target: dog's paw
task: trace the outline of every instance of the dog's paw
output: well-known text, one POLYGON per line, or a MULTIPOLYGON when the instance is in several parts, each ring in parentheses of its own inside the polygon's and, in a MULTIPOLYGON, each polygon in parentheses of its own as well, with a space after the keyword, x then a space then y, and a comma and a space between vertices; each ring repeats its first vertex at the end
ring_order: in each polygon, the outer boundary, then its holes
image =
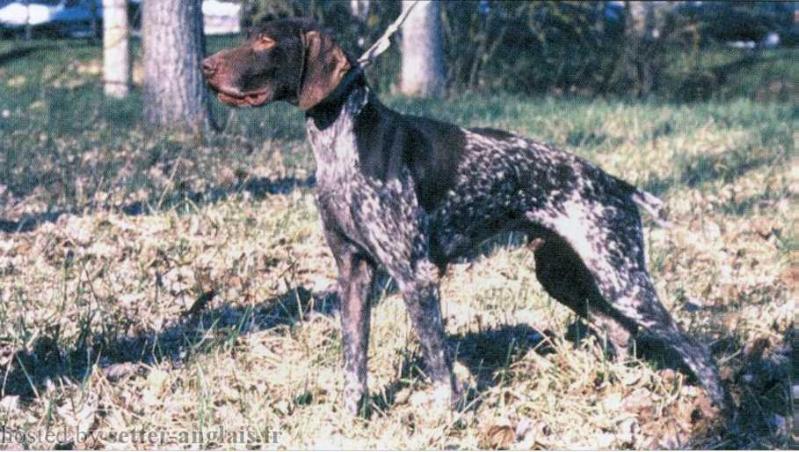
POLYGON ((354 417, 361 417, 368 418, 370 406, 368 396, 361 392, 356 392, 354 391, 350 393, 345 393, 344 400, 344 405, 347 413, 354 417))
POLYGON ((455 385, 458 392, 465 394, 469 388, 477 387, 477 379, 468 367, 457 360, 453 365, 453 373, 456 381, 455 385))
POLYGON ((451 417, 452 409, 452 403, 454 392, 446 385, 436 385, 425 390, 417 391, 410 395, 408 402, 416 411, 424 413, 425 420, 431 424, 436 424, 440 422, 445 422, 451 417))
POLYGON ((451 384, 435 384, 428 389, 415 392, 408 397, 408 403, 413 407, 424 412, 430 417, 436 417, 447 418, 460 406, 463 393, 459 385, 455 385, 455 389, 451 384))

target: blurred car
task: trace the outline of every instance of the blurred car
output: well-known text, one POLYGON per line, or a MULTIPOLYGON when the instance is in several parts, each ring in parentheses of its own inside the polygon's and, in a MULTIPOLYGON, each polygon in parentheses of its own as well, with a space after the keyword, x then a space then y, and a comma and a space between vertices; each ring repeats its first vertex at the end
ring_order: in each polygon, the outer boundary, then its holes
MULTIPOLYGON (((44 34, 67 37, 86 37, 97 36, 101 32, 102 14, 102 0, 31 0, 27 2, 22 0, 0 0, 0 31, 19 33, 28 25, 38 34, 44 34)), ((211 0, 204 0, 202 6, 205 33, 210 35, 221 34, 235 34, 240 32, 240 18, 241 4, 229 1, 211 0)), ((140 9, 142 0, 128 0, 129 9, 128 14, 134 34, 140 29, 140 9)))
POLYGON ((71 37, 86 37, 96 34, 102 15, 102 6, 100 0, 36 0, 22 1, 18 0, 8 1, 0 0, 0 28, 6 31, 21 31, 28 25, 36 32, 71 37))
POLYGON ((204 33, 207 35, 215 35, 236 34, 241 31, 241 4, 227 1, 211 0, 205 0, 202 4, 202 9, 204 21, 204 33))
POLYGON ((726 43, 731 46, 742 48, 771 48, 783 45, 794 45, 797 41, 797 13, 799 9, 799 2, 794 1, 776 2, 739 2, 717 1, 691 1, 680 3, 676 10, 678 14, 696 21, 701 25, 700 30, 704 36, 714 41, 726 43))

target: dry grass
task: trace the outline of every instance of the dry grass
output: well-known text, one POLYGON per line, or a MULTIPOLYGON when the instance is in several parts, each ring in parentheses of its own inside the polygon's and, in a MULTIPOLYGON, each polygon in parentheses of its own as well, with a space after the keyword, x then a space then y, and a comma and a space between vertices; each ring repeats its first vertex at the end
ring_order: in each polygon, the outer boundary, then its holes
POLYGON ((700 388, 654 359, 621 363, 606 360, 599 339, 569 340, 573 315, 544 294, 535 279, 532 255, 510 237, 486 246, 487 255, 471 263, 453 265, 442 289, 447 332, 458 353, 458 376, 469 388, 467 405, 454 413, 434 413, 425 404, 426 385, 418 348, 400 299, 387 280, 374 310, 369 363, 373 410, 370 419, 352 419, 341 411, 340 335, 333 286, 336 269, 323 239, 308 180, 314 166, 297 134, 265 141, 238 135, 212 138, 196 145, 172 138, 154 139, 135 127, 125 130, 103 119, 94 127, 56 133, 37 117, 59 118, 55 107, 10 112, 28 128, 0 130, 5 172, 0 184, 0 420, 8 432, 82 431, 90 436, 57 439, 16 437, 4 447, 48 447, 116 448, 190 447, 381 448, 687 448, 786 447, 790 413, 786 380, 790 368, 788 339, 795 314, 799 174, 790 106, 743 101, 685 106, 569 101, 523 101, 498 98, 443 104, 396 103, 402 108, 466 123, 508 128, 557 143, 591 158, 609 171, 658 192, 666 201, 674 228, 667 230, 646 226, 650 267, 662 298, 681 324, 711 347, 740 411, 732 422, 716 418, 700 388), (230 438, 239 431, 251 436, 230 438))

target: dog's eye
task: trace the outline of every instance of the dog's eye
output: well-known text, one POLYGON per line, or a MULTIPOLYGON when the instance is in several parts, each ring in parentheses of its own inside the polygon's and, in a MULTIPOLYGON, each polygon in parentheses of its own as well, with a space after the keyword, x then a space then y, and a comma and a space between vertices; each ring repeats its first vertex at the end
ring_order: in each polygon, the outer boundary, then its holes
POLYGON ((276 41, 268 36, 264 35, 259 35, 255 41, 254 46, 255 50, 261 51, 268 50, 272 48, 276 45, 276 41))

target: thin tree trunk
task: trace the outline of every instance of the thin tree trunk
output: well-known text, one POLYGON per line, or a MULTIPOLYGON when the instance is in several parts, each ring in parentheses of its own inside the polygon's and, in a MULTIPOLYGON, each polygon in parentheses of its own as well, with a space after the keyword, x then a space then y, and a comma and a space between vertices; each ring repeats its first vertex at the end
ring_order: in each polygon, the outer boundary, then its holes
POLYGON ((361 22, 364 23, 368 20, 370 5, 370 0, 350 0, 350 11, 353 16, 361 22))
POLYGON ((26 22, 24 28, 24 39, 29 42, 32 38, 32 28, 30 14, 30 0, 24 0, 23 3, 26 9, 26 22))
POLYGON ((127 9, 127 0, 103 0, 103 67, 104 91, 106 96, 117 98, 125 98, 129 92, 131 71, 130 62, 128 14, 127 9))
POLYGON ((649 95, 656 85, 658 76, 656 56, 657 47, 662 40, 661 36, 666 14, 680 2, 656 1, 641 2, 637 1, 625 1, 626 16, 625 35, 628 57, 635 69, 635 77, 639 96, 649 95))
MULTIPOLYGON (((438 1, 425 0, 418 2, 402 27, 402 65, 400 87, 400 91, 407 95, 428 97, 441 95, 443 91, 445 73, 443 59, 442 39, 440 15, 440 6, 438 1)), ((409 1, 402 1, 403 12, 415 2, 409 1)))
POLYGON ((95 44, 100 37, 100 33, 98 15, 98 0, 90 0, 90 5, 89 5, 91 16, 90 24, 91 32, 91 36, 90 41, 95 44))
POLYGON ((143 2, 142 29, 142 39, 144 55, 144 120, 151 125, 176 129, 184 129, 196 131, 207 129, 210 125, 210 118, 208 96, 200 68, 204 52, 203 18, 201 8, 201 0, 147 0, 143 2))
POLYGON ((358 45, 360 50, 364 50, 364 46, 366 45, 366 38, 368 34, 368 23, 370 4, 370 0, 350 0, 350 14, 357 20, 358 30, 358 45))

